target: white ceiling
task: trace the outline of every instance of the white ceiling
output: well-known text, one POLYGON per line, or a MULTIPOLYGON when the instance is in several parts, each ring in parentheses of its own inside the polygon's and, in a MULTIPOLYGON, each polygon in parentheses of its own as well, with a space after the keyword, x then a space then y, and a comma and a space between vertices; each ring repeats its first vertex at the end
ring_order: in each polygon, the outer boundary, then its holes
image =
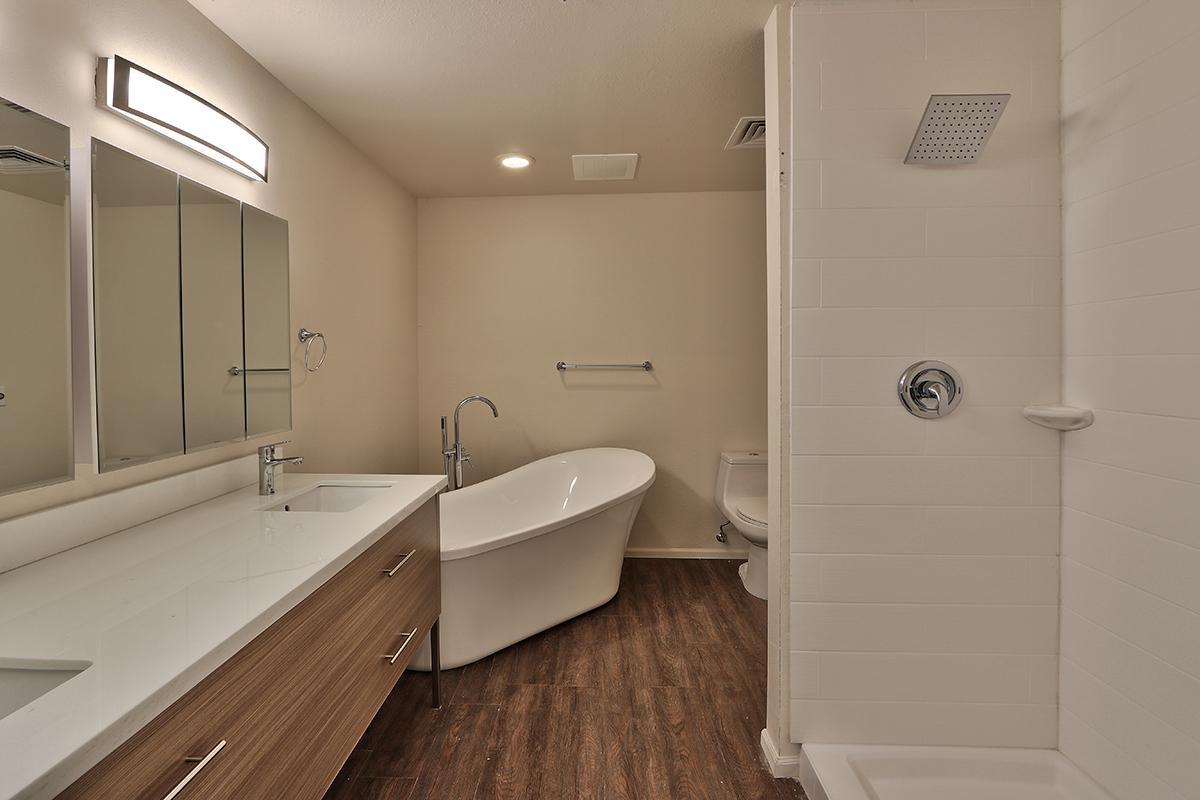
POLYGON ((408 189, 421 197, 623 191, 685 191, 755 189, 764 186, 763 150, 724 152, 723 146, 739 116, 763 113, 762 27, 773 4, 770 0, 252 0, 189 0, 196 7, 408 189), (641 153, 637 178, 632 182, 577 183, 572 179, 571 153, 641 153), (537 164, 522 173, 500 169, 494 157, 512 150, 534 156, 537 164))

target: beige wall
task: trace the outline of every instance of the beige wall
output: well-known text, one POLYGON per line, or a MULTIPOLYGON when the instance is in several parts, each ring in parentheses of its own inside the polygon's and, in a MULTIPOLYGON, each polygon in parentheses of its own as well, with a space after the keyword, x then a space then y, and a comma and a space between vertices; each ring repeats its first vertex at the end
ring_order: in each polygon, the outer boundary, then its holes
POLYGON ((929 3, 822 0, 797 4, 792 14, 792 201, 793 207, 791 431, 791 730, 794 741, 1054 747, 1058 625, 1058 435, 1023 420, 1021 406, 1058 400, 1060 336, 1058 143, 1058 9, 1055 3, 963 0, 929 3), (1011 92, 1012 99, 979 164, 936 168, 903 165, 903 158, 931 93, 1011 92), (948 418, 924 422, 906 413, 896 395, 896 382, 904 367, 925 357, 947 361, 960 371, 967 387, 963 404, 948 418))
POLYGON ((609 445, 640 449, 655 459, 659 472, 632 534, 630 548, 719 549, 712 535, 721 521, 712 499, 719 450, 764 447, 766 435, 766 290, 764 198, 762 191, 724 193, 563 196, 421 200, 419 204, 420 446, 422 471, 440 471, 438 418, 468 394, 482 393, 497 402, 502 416, 496 421, 479 405, 464 411, 464 440, 474 457, 467 476, 473 483, 549 454, 576 448, 609 445), (555 361, 636 361, 652 359, 655 372, 557 373, 555 361))
POLYGON ((1165 0, 1066 3, 1063 9, 1063 79, 1065 400, 1095 410, 1094 426, 1065 436, 1063 468, 1063 586, 1060 748, 1121 800, 1177 800, 1200 797, 1200 559, 1200 141, 1200 3, 1165 0))
MULTIPOLYGON (((299 348, 293 348, 295 445, 289 451, 306 456, 304 469, 318 471, 411 471, 415 469, 416 367, 416 202, 410 196, 184 0, 0 0, 0 95, 70 126, 75 166, 72 176, 76 272, 86 263, 88 175, 86 149, 92 135, 290 221, 292 328, 307 326, 327 333, 331 349, 324 370, 311 376, 299 369, 299 348), (183 85, 228 111, 264 138, 271 147, 270 184, 255 184, 95 106, 93 79, 97 55, 120 54, 183 85)), ((96 476, 93 462, 81 465, 73 482, 0 498, 0 519, 226 459, 253 450, 253 441, 96 476)), ((76 371, 77 388, 84 396, 76 408, 91 411, 90 387, 81 383, 76 371)), ((88 306, 85 288, 76 308, 88 306)))

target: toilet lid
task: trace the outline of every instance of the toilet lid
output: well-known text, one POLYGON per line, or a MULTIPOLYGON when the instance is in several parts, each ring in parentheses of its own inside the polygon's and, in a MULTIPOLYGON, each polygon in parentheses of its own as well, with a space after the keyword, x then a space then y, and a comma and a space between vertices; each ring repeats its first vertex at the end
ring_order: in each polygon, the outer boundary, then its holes
POLYGON ((737 514, 747 521, 763 526, 767 525, 767 497, 750 497, 742 500, 737 503, 737 514))

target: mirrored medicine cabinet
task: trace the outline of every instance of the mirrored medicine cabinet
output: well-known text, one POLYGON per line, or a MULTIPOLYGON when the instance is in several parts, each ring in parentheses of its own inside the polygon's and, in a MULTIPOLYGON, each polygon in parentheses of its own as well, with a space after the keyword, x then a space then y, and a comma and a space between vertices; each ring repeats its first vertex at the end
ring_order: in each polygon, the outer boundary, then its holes
POLYGON ((93 271, 99 460, 101 472, 291 428, 290 326, 288 268, 288 229, 287 222, 98 140, 93 140, 93 271))
POLYGON ((70 479, 73 475, 70 316, 70 274, 69 129, 20 105, 0 99, 0 494, 70 479))

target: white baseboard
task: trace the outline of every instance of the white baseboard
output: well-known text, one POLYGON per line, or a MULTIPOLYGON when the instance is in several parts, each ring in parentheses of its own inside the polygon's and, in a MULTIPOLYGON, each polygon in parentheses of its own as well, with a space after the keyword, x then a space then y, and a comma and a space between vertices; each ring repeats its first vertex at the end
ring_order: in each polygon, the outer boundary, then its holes
POLYGON ((800 768, 801 754, 782 756, 768 730, 764 728, 760 736, 760 744, 764 760, 772 776, 776 778, 789 778, 798 780, 800 776, 800 768))
POLYGON ((732 550, 724 548, 630 548, 626 550, 625 556, 629 558, 664 558, 687 559, 746 559, 749 555, 744 551, 732 550))

